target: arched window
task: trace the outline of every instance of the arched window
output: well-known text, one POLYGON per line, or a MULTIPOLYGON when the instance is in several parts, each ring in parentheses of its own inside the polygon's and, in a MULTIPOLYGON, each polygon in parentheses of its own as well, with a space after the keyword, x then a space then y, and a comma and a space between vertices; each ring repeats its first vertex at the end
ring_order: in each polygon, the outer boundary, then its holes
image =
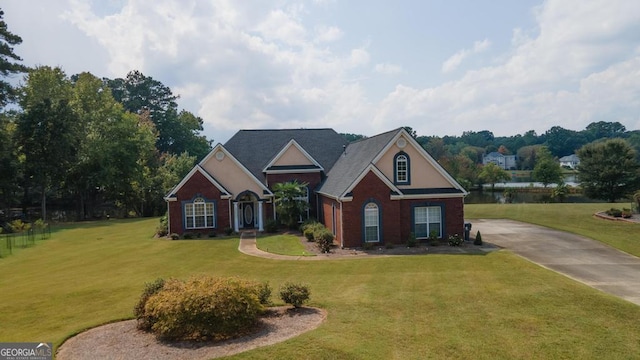
POLYGON ((402 152, 396 155, 394 159, 394 182, 397 184, 410 184, 410 163, 408 155, 402 152))
POLYGON ((185 228, 187 229, 210 228, 215 228, 214 217, 214 202, 206 202, 203 197, 198 197, 191 202, 185 203, 184 207, 185 219, 185 228))
POLYGON ((377 204, 373 202, 370 202, 365 205, 364 210, 364 242, 380 242, 379 231, 379 208, 377 204))

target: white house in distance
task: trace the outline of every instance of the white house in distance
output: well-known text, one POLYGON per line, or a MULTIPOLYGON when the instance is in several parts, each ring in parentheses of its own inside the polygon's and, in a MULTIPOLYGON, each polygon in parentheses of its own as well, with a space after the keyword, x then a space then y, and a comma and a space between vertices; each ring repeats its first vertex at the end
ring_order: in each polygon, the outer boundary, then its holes
POLYGON ((511 170, 517 168, 516 159, 516 155, 505 155, 498 152, 491 152, 491 153, 483 155, 483 165, 487 165, 489 163, 494 163, 504 170, 511 170))
POLYGON ((574 154, 566 156, 565 156, 559 159, 560 165, 560 166, 565 167, 572 168, 570 169, 575 169, 580 162, 580 160, 578 156, 574 154))

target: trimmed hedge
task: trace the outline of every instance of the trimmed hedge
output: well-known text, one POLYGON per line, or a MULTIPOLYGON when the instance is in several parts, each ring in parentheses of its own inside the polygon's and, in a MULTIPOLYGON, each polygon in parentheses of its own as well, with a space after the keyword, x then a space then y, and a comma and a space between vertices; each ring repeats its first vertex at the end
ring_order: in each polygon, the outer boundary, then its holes
POLYGON ((152 294, 145 299, 143 312, 136 312, 137 318, 161 340, 219 340, 235 337, 246 333, 254 327, 263 309, 260 299, 268 301, 267 287, 259 283, 236 278, 216 278, 208 276, 200 276, 184 281, 173 279, 165 281, 162 287, 156 292, 145 290, 144 296, 148 291, 152 294))

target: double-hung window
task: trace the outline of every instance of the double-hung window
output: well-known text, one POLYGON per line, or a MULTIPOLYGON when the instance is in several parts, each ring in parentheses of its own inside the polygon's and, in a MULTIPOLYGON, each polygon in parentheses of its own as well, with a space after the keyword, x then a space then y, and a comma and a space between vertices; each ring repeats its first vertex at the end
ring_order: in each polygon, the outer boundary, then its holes
POLYGON ((206 202, 203 198, 199 197, 190 202, 185 204, 185 226, 187 229, 210 228, 215 227, 214 218, 215 218, 214 209, 214 202, 206 202))
POLYGON ((423 207, 414 207, 414 229, 416 238, 427 238, 433 233, 438 238, 442 238, 442 218, 441 213, 443 209, 439 206, 423 206, 423 207))

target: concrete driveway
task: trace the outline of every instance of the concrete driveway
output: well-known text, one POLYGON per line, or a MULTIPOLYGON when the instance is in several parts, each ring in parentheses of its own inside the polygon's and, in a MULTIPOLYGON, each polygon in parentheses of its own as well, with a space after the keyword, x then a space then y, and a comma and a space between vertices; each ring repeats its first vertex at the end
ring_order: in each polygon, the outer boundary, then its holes
POLYGON ((605 292, 620 297, 640 306, 640 258, 633 256, 591 239, 582 236, 525 223, 509 220, 495 220, 477 219, 472 221, 472 234, 479 230, 484 240, 504 248, 533 262, 605 292))

